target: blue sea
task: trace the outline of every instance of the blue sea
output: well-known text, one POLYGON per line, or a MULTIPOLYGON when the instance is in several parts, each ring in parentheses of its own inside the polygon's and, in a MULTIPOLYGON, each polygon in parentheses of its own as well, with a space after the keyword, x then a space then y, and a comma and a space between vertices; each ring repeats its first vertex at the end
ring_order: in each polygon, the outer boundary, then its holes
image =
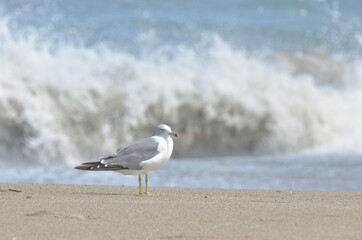
POLYGON ((84 161, 95 161, 101 156, 111 154, 118 148, 151 135, 154 127, 160 123, 168 124, 182 136, 175 141, 174 152, 170 161, 160 169, 150 173, 150 186, 200 187, 250 189, 285 189, 362 191, 362 2, 357 0, 300 0, 296 1, 276 0, 151 1, 99 0, 32 0, 0 0, 0 169, 0 182, 20 182, 119 185, 138 185, 137 177, 110 172, 89 172, 77 171, 72 168, 84 161))

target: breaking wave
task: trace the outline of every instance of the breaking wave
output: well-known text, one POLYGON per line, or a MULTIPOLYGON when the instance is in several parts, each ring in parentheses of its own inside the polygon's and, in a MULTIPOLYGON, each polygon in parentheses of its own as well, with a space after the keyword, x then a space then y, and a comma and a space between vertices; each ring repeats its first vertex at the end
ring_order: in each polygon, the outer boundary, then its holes
POLYGON ((346 57, 314 49, 299 52, 280 52, 270 51, 250 52, 234 49, 218 36, 207 37, 197 47, 177 46, 165 46, 152 49, 145 48, 140 57, 99 44, 94 47, 85 47, 69 43, 49 44, 37 42, 36 37, 15 37, 10 31, 6 20, 1 20, 0 25, 0 149, 2 163, 55 164, 74 164, 86 160, 93 160, 104 154, 112 153, 116 148, 149 135, 158 123, 167 123, 182 136, 175 144, 175 157, 247 154, 325 153, 362 153, 362 54, 346 57))

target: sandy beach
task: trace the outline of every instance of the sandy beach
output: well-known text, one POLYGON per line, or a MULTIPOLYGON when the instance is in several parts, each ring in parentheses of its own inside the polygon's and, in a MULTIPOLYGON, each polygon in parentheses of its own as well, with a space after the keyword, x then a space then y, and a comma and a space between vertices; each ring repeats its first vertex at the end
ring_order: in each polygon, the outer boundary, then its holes
POLYGON ((99 186, 79 185, 25 184, 1 183, 0 188, 0 239, 161 239, 306 239, 359 239, 362 235, 362 192, 337 192, 258 190, 196 189, 180 188, 150 188, 151 196, 139 196, 136 187, 99 186))

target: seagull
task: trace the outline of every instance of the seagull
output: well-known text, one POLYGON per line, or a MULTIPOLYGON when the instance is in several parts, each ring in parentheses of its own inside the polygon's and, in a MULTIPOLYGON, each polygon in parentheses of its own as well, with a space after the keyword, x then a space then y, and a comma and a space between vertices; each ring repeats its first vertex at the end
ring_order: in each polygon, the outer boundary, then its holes
POLYGON ((141 186, 141 175, 145 175, 145 183, 146 185, 145 194, 150 195, 148 191, 148 172, 158 169, 168 161, 173 151, 173 141, 171 136, 178 138, 178 134, 172 131, 170 126, 164 124, 160 124, 155 128, 152 136, 119 149, 112 155, 103 157, 99 159, 101 161, 93 162, 86 162, 74 168, 79 170, 100 171, 115 171, 127 175, 138 175, 139 187, 139 194, 142 195, 141 186))

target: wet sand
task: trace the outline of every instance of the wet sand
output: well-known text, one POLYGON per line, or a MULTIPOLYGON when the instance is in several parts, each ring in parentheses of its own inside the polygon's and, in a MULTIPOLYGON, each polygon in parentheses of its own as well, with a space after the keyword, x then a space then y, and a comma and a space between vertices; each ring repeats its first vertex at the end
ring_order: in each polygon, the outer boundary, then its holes
POLYGON ((153 239, 308 239, 361 239, 362 233, 362 192, 334 192, 300 191, 203 189, 175 188, 150 188, 151 196, 139 196, 137 187, 73 185, 31 184, 1 183, 0 188, 0 239, 153 239))

